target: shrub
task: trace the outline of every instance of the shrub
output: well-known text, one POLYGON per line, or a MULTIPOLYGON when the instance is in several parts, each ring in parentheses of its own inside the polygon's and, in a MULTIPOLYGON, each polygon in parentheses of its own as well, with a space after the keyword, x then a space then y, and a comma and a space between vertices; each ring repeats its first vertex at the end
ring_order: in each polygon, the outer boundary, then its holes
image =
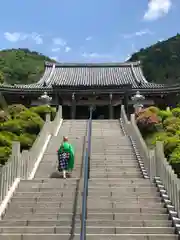
POLYGON ((172 117, 173 116, 171 111, 161 110, 160 110, 158 114, 158 117, 159 115, 162 120, 163 121, 167 119, 168 118, 172 117))
POLYGON ((178 145, 171 154, 169 158, 169 163, 173 166, 171 167, 175 170, 174 171, 178 176, 179 178, 180 176, 180 145, 178 145))
POLYGON ((176 147, 180 144, 180 140, 178 136, 172 136, 167 133, 167 132, 156 132, 150 135, 145 139, 147 144, 150 148, 153 148, 157 141, 162 141, 164 146, 164 151, 165 155, 169 160, 169 157, 176 147))
POLYGON ((149 106, 151 107, 146 108, 147 110, 155 114, 158 114, 160 110, 158 110, 160 109, 154 106, 149 106))
POLYGON ((11 141, 16 141, 17 139, 17 135, 13 134, 15 133, 5 131, 1 131, 0 134, 4 136, 11 141))
POLYGON ((17 121, 19 119, 21 122, 21 126, 23 130, 22 132, 26 132, 32 134, 38 134, 40 131, 42 127, 44 122, 40 116, 39 115, 28 110, 21 112, 16 118, 17 121))
POLYGON ((17 119, 12 119, 14 120, 9 120, 6 122, 0 124, 0 129, 1 131, 5 131, 13 133, 19 135, 21 134, 23 130, 22 127, 22 121, 17 119))
POLYGON ((39 115, 28 110, 27 110, 20 113, 12 120, 10 120, 1 124, 0 125, 0 130, 5 131, 11 132, 15 134, 20 135, 23 133, 38 134, 43 125, 44 122, 43 121, 39 115))
POLYGON ((168 136, 169 135, 165 132, 156 132, 154 133, 153 133, 147 136, 145 140, 147 144, 150 148, 155 146, 156 142, 159 141, 163 141, 164 143, 164 141, 168 136))
POLYGON ((27 150, 31 147, 32 147, 34 140, 35 142, 36 136, 37 135, 32 135, 27 133, 23 133, 25 134, 21 134, 18 138, 18 142, 19 141, 21 146, 21 150, 27 150))
POLYGON ((43 106, 31 107, 29 110, 31 111, 38 114, 44 121, 46 118, 46 113, 50 113, 51 115, 51 119, 53 120, 56 114, 56 109, 51 107, 47 105, 41 105, 43 106))
POLYGON ((171 154, 169 158, 169 163, 172 164, 176 163, 180 163, 180 145, 178 145, 171 154))
POLYGON ((11 147, 11 140, 9 139, 1 133, 0 134, 0 146, 6 146, 11 147))
POLYGON ((158 116, 154 113, 153 113, 147 109, 142 111, 137 115, 136 122, 137 120, 137 124, 141 132, 144 136, 148 134, 156 131, 156 124, 159 124, 160 122, 158 116))
POLYGON ((4 122, 10 119, 9 115, 4 111, 2 109, 0 112, 0 123, 4 122))
POLYGON ((172 108, 172 113, 174 117, 180 118, 180 108, 174 108, 173 110, 172 108))
POLYGON ((167 118, 166 120, 164 120, 163 124, 166 131, 173 133, 171 134, 176 134, 176 131, 179 130, 180 130, 180 118, 172 117, 167 118))
POLYGON ((180 140, 178 136, 171 136, 164 139, 164 151, 165 155, 169 160, 169 158, 171 154, 180 143, 180 140))
POLYGON ((164 127, 171 126, 169 125, 175 124, 179 124, 180 123, 180 119, 179 119, 175 117, 170 117, 166 119, 163 123, 164 127))
POLYGON ((14 105, 9 105, 8 107, 8 111, 11 116, 14 117, 23 111, 26 111, 27 109, 24 105, 20 104, 12 104, 14 105))
POLYGON ((11 153, 11 148, 10 147, 0 146, 0 164, 4 165, 7 160, 8 160, 11 153))

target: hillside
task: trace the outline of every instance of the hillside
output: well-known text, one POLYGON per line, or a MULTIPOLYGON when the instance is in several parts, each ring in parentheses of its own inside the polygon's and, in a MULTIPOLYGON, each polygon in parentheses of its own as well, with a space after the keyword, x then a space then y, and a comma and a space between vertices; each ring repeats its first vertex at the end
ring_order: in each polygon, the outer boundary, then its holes
POLYGON ((7 49, 9 50, 4 50, 0 51, 0 83, 5 82, 11 84, 19 83, 22 84, 27 84, 35 82, 39 80, 44 71, 44 61, 49 61, 53 62, 55 61, 51 59, 46 56, 43 55, 34 51, 31 51, 27 49, 7 49))
POLYGON ((142 63, 144 74, 146 76, 147 80, 151 82, 162 83, 180 83, 180 34, 177 34, 177 35, 165 41, 160 42, 156 43, 156 44, 144 49, 142 49, 138 52, 132 55, 132 56, 129 60, 129 61, 133 61, 140 60, 142 63))

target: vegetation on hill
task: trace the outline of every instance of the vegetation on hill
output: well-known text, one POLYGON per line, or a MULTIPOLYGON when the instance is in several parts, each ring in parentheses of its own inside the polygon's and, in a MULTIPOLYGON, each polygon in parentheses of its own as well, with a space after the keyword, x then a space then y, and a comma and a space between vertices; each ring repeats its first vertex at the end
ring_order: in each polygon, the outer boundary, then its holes
POLYGON ((171 110, 161 110, 155 107, 151 107, 144 109, 136 115, 136 118, 137 124, 149 148, 153 148, 156 143, 156 141, 162 141, 164 144, 164 150, 165 156, 170 164, 171 164, 176 174, 180 177, 180 108, 178 107, 171 110))
POLYGON ((27 150, 31 147, 42 127, 44 123, 46 113, 51 113, 53 119, 55 115, 55 109, 45 105, 36 107, 27 108, 20 104, 15 105, 9 105, 6 111, 1 110, 0 113, 0 164, 4 164, 8 159, 11 152, 12 145, 12 141, 19 141, 21 145, 21 150, 27 150))
POLYGON ((35 82, 37 82, 40 78, 44 71, 44 62, 47 61, 51 62, 55 62, 55 61, 46 56, 43 55, 37 52, 28 50, 29 49, 7 49, 9 50, 4 50, 0 51, 0 83, 4 83, 5 82, 11 84, 27 84, 35 82))
POLYGON ((156 44, 144 49, 142 49, 138 52, 132 55, 132 57, 128 60, 131 61, 135 61, 139 60, 142 62, 143 70, 145 76, 149 82, 164 83, 172 84, 175 83, 180 83, 180 34, 177 34, 177 35, 165 41, 163 41, 156 43, 156 44))

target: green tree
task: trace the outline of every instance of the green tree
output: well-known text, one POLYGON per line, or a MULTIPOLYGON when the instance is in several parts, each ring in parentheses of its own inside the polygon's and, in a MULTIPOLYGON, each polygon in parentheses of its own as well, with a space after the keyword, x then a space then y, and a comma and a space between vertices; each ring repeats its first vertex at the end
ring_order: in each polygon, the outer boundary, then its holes
POLYGON ((180 34, 177 34, 177 35, 165 41, 159 42, 147 48, 143 49, 142 49, 138 52, 133 54, 129 61, 135 61, 140 60, 142 63, 143 71, 145 76, 149 82, 163 83, 168 84, 176 83, 180 83, 180 34))
POLYGON ((0 72, 0 83, 3 83, 4 81, 4 74, 1 70, 0 72))
POLYGON ((35 82, 37 82, 40 78, 44 72, 44 62, 47 61, 51 62, 55 62, 55 61, 46 56, 34 51, 30 51, 29 49, 7 49, 9 50, 4 50, 0 51, 0 83, 5 82, 11 84, 27 84, 35 82))

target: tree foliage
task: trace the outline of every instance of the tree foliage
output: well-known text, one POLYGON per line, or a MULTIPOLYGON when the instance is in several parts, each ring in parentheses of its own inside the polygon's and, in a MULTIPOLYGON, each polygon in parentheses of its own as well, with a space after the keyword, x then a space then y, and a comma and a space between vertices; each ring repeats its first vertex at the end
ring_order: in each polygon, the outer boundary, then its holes
POLYGON ((31 83, 36 82, 39 80, 42 75, 44 71, 44 62, 47 61, 51 62, 55 62, 55 61, 39 53, 34 51, 30 51, 29 49, 7 49, 9 50, 4 50, 0 51, 0 83, 5 82, 11 84, 27 84, 31 83))
POLYGON ((143 49, 142 49, 138 52, 132 55, 132 57, 128 60, 131 61, 135 61, 140 60, 142 63, 143 71, 145 76, 149 82, 164 83, 172 84, 173 83, 180 83, 180 34, 177 34, 177 35, 165 41, 162 41, 155 44, 147 48, 143 49))

